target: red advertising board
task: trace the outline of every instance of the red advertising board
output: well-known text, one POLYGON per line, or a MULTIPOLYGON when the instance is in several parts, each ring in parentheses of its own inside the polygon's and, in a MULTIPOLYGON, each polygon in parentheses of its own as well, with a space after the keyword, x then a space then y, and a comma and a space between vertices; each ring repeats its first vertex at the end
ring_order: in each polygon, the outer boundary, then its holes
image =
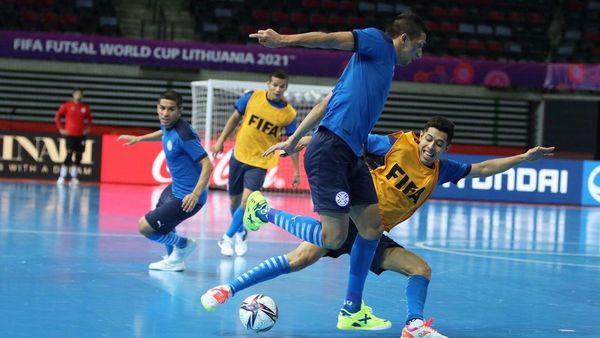
MULTIPOLYGON (((151 184, 170 183, 170 176, 166 166, 166 161, 162 149, 161 142, 141 142, 132 146, 123 146, 123 141, 118 141, 116 135, 103 135, 101 181, 108 183, 151 184)), ((264 187, 274 189, 290 189, 293 178, 293 166, 290 158, 282 158, 278 166, 268 171, 264 187)), ((225 187, 228 181, 229 163, 233 142, 227 142, 224 147, 225 152, 213 159, 214 169, 210 181, 211 187, 225 187)), ((301 180, 300 190, 308 190, 308 185, 305 173, 301 164, 301 180)))

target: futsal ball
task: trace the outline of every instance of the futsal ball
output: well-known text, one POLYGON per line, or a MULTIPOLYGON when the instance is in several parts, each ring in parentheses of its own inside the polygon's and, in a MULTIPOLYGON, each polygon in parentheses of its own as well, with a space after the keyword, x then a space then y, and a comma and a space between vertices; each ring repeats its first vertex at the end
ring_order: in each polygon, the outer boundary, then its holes
POLYGON ((239 311, 239 316, 242 323, 248 330, 252 330, 256 332, 264 332, 270 330, 276 323, 278 316, 278 311, 277 306, 273 299, 262 294, 255 294, 248 297, 241 303, 239 311))

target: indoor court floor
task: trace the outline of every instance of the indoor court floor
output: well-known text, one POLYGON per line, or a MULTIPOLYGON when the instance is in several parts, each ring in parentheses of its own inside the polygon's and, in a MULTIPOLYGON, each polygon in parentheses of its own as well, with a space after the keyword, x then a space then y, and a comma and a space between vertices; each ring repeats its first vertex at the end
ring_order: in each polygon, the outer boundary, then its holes
MULTIPOLYGON (((198 239, 198 249, 186 260, 187 270, 182 273, 148 271, 147 265, 163 256, 163 247, 147 240, 137 233, 137 222, 156 202, 163 187, 95 184, 59 188, 53 182, 0 180, 0 337, 299 337, 399 337, 405 317, 405 277, 391 271, 378 277, 370 273, 366 284, 365 300, 378 315, 394 322, 391 330, 376 332, 345 332, 336 329, 337 313, 344 297, 349 263, 348 256, 336 260, 325 258, 307 269, 272 280, 241 292, 214 313, 206 313, 198 301, 206 289, 225 282, 266 259, 292 250, 299 241, 271 224, 249 235, 249 252, 245 257, 229 258, 220 256, 217 241, 228 226, 230 216, 228 195, 222 191, 211 191, 208 203, 199 213, 178 227, 179 232, 198 239), (279 319, 272 331, 256 334, 243 328, 238 318, 238 306, 243 299, 254 293, 263 293, 273 298, 279 306, 279 319)), ((600 208, 431 200, 408 221, 393 230, 391 237, 425 258, 433 271, 425 312, 426 318, 435 317, 433 326, 450 338, 510 338, 600 337, 600 208)), ((312 213, 308 195, 279 194, 266 192, 266 196, 274 207, 298 213, 312 213)))

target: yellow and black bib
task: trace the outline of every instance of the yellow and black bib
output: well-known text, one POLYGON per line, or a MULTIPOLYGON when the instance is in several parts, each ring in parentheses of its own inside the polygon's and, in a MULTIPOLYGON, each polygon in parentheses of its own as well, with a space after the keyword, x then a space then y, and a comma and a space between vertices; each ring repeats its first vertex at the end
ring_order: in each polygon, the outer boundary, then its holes
POLYGON ((405 133, 399 132, 391 135, 395 138, 395 142, 387 153, 383 165, 374 169, 371 173, 378 197, 380 214, 386 231, 388 231, 396 225, 407 219, 425 202, 436 186, 439 173, 439 160, 435 161, 432 169, 421 163, 419 156, 418 137, 412 132, 405 133))
POLYGON ((247 104, 243 117, 242 122, 236 136, 236 142, 234 150, 234 155, 239 161, 252 166, 267 169, 273 168, 278 164, 279 156, 263 157, 262 154, 271 146, 277 143, 284 128, 294 120, 297 114, 296 110, 288 103, 282 108, 273 107, 267 100, 267 92, 264 90, 255 90, 251 96, 247 104))

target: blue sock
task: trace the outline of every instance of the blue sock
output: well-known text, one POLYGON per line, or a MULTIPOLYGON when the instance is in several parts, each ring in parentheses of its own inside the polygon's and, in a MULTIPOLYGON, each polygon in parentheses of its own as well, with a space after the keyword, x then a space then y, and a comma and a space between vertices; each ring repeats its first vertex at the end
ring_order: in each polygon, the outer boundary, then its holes
POLYGON ((352 247, 349 277, 346 298, 343 308, 349 312, 354 313, 360 310, 362 301, 362 295, 366 278, 379 240, 370 240, 364 239, 359 233, 355 239, 354 243, 352 247))
MULTIPOLYGON (((165 243, 166 253, 167 251, 167 256, 169 256, 172 252, 174 247, 172 246, 174 245, 166 244, 165 243)), ((171 232, 175 234, 176 232, 174 228, 171 232)))
POLYGON ((235 207, 231 206, 230 209, 231 216, 233 216, 235 212, 235 211, 239 209, 239 207, 235 207))
POLYGON ((229 237, 233 237, 233 235, 241 230, 243 230, 243 226, 242 219, 243 219, 244 209, 243 210, 241 207, 236 209, 236 210, 233 214, 231 222, 228 229, 225 234, 229 237))
POLYGON ((147 238, 153 241, 164 244, 173 246, 177 246, 178 248, 182 248, 186 247, 187 243, 187 238, 179 236, 176 233, 172 232, 164 235, 156 232, 147 237, 147 238))
POLYGON ((267 220, 285 230, 291 234, 303 240, 311 243, 320 247, 323 247, 322 238, 322 226, 320 222, 313 218, 306 216, 302 216, 296 215, 279 210, 271 208, 267 215, 267 220))
POLYGON ((232 280, 228 283, 232 291, 232 296, 237 292, 257 284, 274 278, 280 275, 290 273, 290 267, 287 255, 282 255, 269 258, 252 269, 232 280))
POLYGON ((407 323, 413 319, 424 319, 423 314, 424 304, 426 299, 429 280, 423 276, 419 275, 413 275, 408 278, 406 287, 407 309, 407 323))

